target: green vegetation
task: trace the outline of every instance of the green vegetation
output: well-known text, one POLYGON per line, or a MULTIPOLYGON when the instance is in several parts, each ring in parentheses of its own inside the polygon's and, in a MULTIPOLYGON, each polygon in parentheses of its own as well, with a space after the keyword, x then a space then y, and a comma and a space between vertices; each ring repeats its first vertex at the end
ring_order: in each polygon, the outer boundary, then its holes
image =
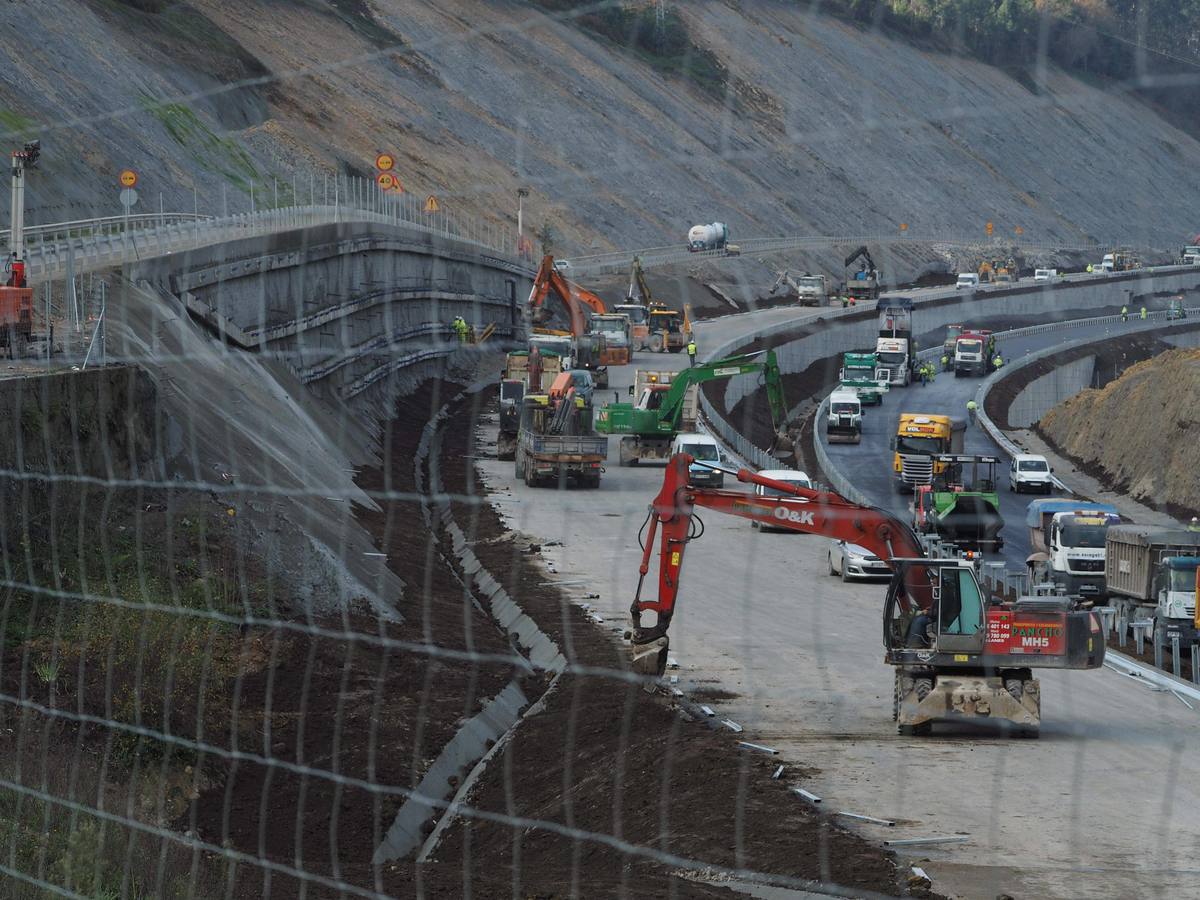
MULTIPOLYGON (((667 8, 660 24, 655 3, 605 6, 582 13, 574 19, 576 24, 594 37, 642 60, 664 74, 679 77, 715 97, 724 98, 727 73, 725 67, 711 51, 694 43, 678 10, 673 7, 667 8)), ((596 6, 589 0, 535 0, 538 6, 553 12, 565 12, 596 6)))
POLYGON ((0 108, 0 131, 10 134, 30 133, 37 125, 35 120, 8 109, 0 108))
POLYGON ((236 141, 218 135, 202 121, 190 107, 181 103, 162 103, 143 97, 142 107, 159 121, 177 143, 184 148, 195 162, 202 167, 219 173, 242 191, 249 192, 251 182, 261 182, 262 177, 249 154, 236 141))
POLYGON ((1195 61, 1197 43, 1200 38, 1200 4, 1193 0, 1150 0, 1149 4, 1122 0, 837 0, 828 9, 862 22, 965 51, 989 63, 1015 70, 1036 63, 1042 51, 1050 61, 1079 73, 1121 79, 1138 75, 1138 44, 1151 50, 1147 62, 1153 70, 1172 70, 1180 64, 1167 58, 1172 55, 1195 61))

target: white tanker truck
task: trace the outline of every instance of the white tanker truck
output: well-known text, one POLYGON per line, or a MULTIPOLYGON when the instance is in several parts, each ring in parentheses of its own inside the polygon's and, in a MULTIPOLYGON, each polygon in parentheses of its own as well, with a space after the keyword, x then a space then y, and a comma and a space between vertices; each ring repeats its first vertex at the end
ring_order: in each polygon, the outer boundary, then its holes
POLYGON ((687 245, 690 252, 721 249, 726 246, 729 236, 727 224, 719 222, 705 225, 695 225, 689 231, 687 237, 687 245))

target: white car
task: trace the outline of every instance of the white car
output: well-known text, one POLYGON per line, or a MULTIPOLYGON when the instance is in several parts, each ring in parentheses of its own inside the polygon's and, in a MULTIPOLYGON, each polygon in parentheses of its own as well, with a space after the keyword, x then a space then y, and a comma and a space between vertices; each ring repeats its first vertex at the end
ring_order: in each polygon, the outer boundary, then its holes
POLYGON ((955 289, 977 289, 980 285, 980 280, 978 274, 972 273, 958 273, 955 289))
POLYGON ((878 557, 862 546, 839 540, 831 543, 828 554, 830 576, 840 576, 844 582, 854 579, 878 578, 891 579, 891 569, 878 557))
MULTIPOLYGON (((784 470, 763 470, 756 474, 778 481, 795 484, 801 487, 812 489, 813 485, 811 480, 804 471, 786 469, 784 470)), ((791 496, 775 489, 756 484, 754 490, 755 496, 791 496)), ((751 521, 752 527, 758 528, 762 531, 783 530, 791 531, 793 529, 780 528, 764 523, 751 521)), ((796 498, 798 502, 808 502, 803 498, 796 498)))
POLYGON ((1010 491, 1018 493, 1025 492, 1051 493, 1055 487, 1051 468, 1044 456, 1033 454, 1016 455, 1010 464, 1009 481, 1010 491))
MULTIPOLYGON (((713 466, 721 466, 725 461, 718 442, 710 435, 699 433, 681 433, 676 436, 671 447, 671 456, 684 452, 695 460, 713 466)), ((721 470, 693 463, 689 467, 689 483, 696 486, 721 488, 724 484, 724 474, 721 470)))
POLYGON ((1048 282, 1058 280, 1058 273, 1056 269, 1051 268, 1049 269, 1035 269, 1034 278, 1034 282, 1048 282))

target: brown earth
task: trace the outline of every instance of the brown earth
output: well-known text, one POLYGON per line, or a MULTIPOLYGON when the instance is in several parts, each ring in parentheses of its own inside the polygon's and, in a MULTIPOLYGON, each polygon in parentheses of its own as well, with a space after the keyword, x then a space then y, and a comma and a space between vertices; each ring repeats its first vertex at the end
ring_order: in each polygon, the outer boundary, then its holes
MULTIPOLYGON (((375 869, 370 858, 404 798, 252 761, 197 760, 204 780, 190 813, 175 821, 207 841, 268 860, 392 895, 410 895, 418 883, 432 896, 513 896, 564 896, 576 887, 592 897, 625 891, 631 896, 724 896, 721 886, 698 883, 646 854, 665 853, 714 865, 748 867, 784 876, 831 881, 862 890, 895 893, 895 867, 884 851, 825 822, 771 777, 771 760, 738 752, 734 741, 703 722, 688 720, 664 698, 603 675, 566 674, 560 678, 542 713, 527 719, 478 783, 470 803, 479 810, 571 827, 591 834, 580 840, 537 825, 461 820, 446 832, 434 862, 418 867, 408 860, 375 869), (614 836, 641 850, 611 846, 614 836)), ((415 498, 381 498, 381 511, 358 513, 407 585, 403 624, 384 624, 362 613, 314 624, 334 632, 331 638, 274 630, 245 636, 262 662, 238 683, 237 745, 242 751, 392 788, 412 788, 457 727, 510 678, 511 666, 448 659, 382 645, 374 637, 491 653, 507 653, 508 642, 464 593, 453 565, 439 556, 415 498)), ((461 498, 452 509, 477 554, 574 664, 617 670, 623 668, 622 648, 551 585, 527 539, 509 533, 484 496, 472 464, 474 422, 492 393, 471 395, 454 406, 444 431, 439 463, 445 491, 461 498)), ((384 467, 360 473, 359 484, 370 491, 409 492, 415 487, 414 460, 423 425, 460 387, 433 381, 401 402, 385 436, 384 467)), ((234 897, 296 896, 299 880, 246 863, 231 874, 234 897)), ((525 677, 521 687, 532 701, 542 694, 548 677, 525 677)), ((309 883, 308 896, 334 896, 336 891, 309 883)))
POLYGON ((1200 398, 1200 351, 1171 349, 1131 366, 1103 388, 1085 390, 1049 411, 1038 424, 1038 432, 1059 451, 1109 486, 1143 503, 1189 516, 1200 509, 1200 445, 1195 438, 1198 425, 1195 410, 1200 398))

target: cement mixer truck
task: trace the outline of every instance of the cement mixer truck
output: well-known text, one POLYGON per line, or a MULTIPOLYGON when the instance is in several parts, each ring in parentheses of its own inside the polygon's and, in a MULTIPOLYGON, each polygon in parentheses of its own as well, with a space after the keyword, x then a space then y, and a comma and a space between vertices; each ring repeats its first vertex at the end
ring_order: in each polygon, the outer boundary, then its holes
POLYGON ((707 225, 695 225, 689 231, 687 237, 687 248, 691 252, 714 250, 725 248, 729 237, 728 227, 725 223, 715 222, 707 225))

